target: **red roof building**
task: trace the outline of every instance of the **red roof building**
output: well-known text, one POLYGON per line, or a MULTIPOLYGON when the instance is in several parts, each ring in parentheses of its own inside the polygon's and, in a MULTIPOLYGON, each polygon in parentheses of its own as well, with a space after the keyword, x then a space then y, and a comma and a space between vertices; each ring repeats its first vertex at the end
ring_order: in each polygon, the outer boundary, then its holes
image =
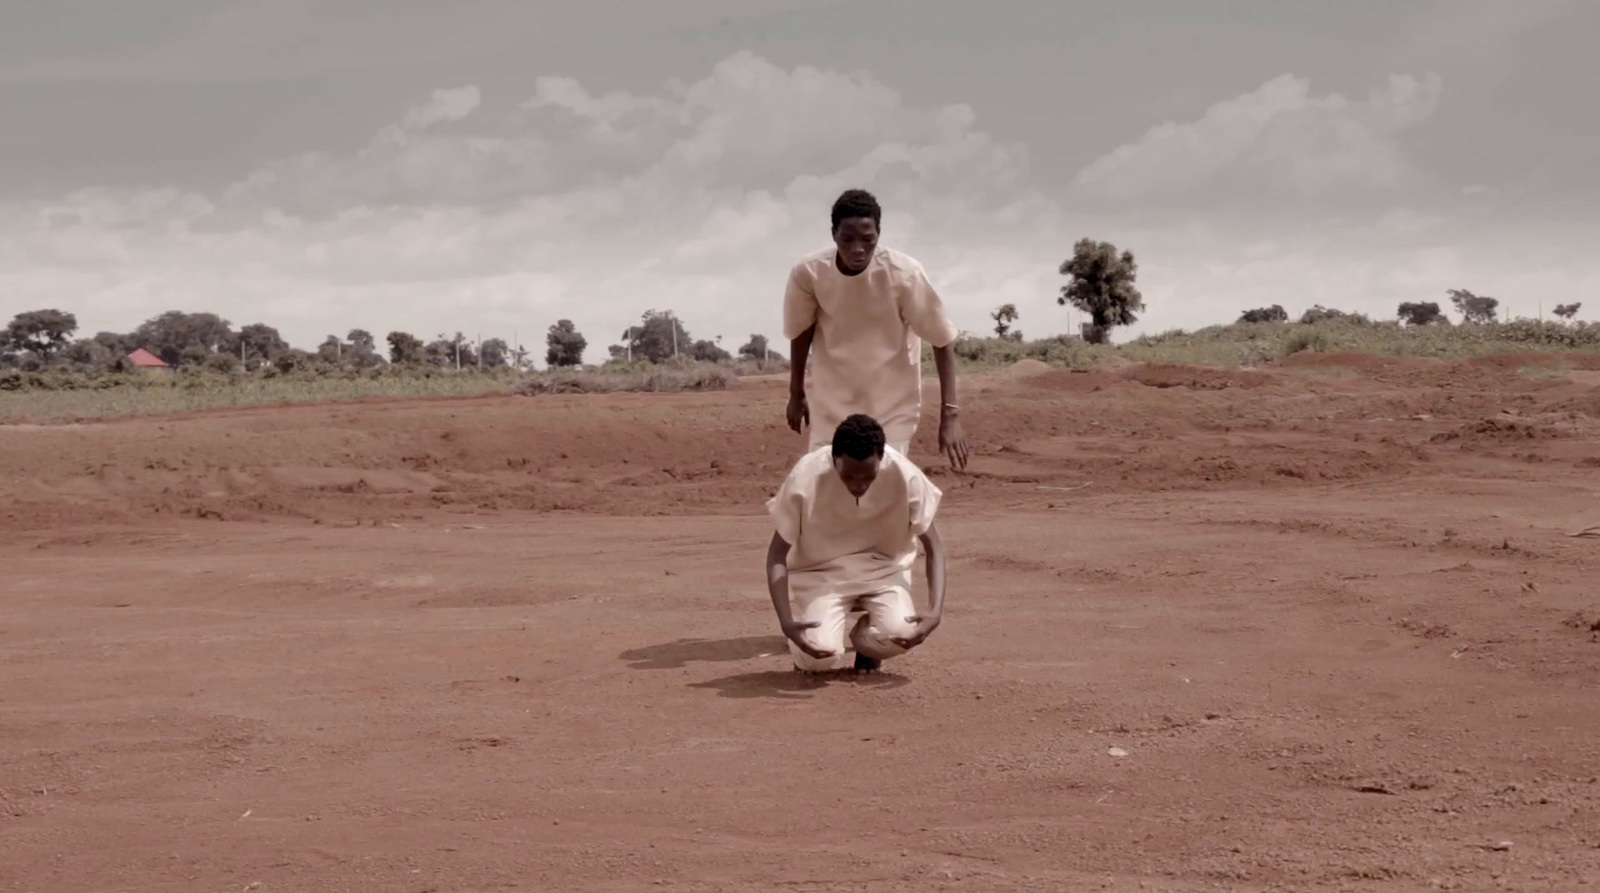
POLYGON ((169 368, 167 364, 158 357, 143 349, 137 349, 127 356, 129 360, 136 368, 151 369, 160 369, 169 368))

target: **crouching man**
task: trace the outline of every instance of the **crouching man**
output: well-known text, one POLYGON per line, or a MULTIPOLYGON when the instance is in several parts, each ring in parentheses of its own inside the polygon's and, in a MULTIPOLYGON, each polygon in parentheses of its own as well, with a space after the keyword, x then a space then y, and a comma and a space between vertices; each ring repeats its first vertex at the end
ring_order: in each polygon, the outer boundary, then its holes
POLYGON ((816 673, 848 669, 877 670, 883 660, 903 654, 925 641, 940 624, 945 594, 946 556, 934 519, 943 494, 909 458, 885 444, 885 432, 876 420, 856 413, 842 421, 830 442, 801 457, 767 507, 775 526, 766 561, 770 596, 797 670, 816 673), (912 575, 919 539, 925 552, 930 608, 920 613, 911 599, 912 575))

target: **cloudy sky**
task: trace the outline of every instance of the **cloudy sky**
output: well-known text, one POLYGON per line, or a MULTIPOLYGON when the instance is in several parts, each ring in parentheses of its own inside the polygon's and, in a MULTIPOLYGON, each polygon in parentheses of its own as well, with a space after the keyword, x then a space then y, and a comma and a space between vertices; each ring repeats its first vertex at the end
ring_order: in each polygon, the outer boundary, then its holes
POLYGON ((1250 307, 1279 303, 1295 313, 1315 303, 1391 317, 1400 300, 1443 300, 1450 287, 1496 296, 1516 316, 1578 299, 1600 308, 1600 113, 1594 112, 1600 4, 1584 0, 1105 0, 672 0, 0 0, 0 315, 49 306, 76 312, 86 333, 127 329, 166 309, 217 311, 236 325, 266 321, 302 347, 355 328, 541 339, 552 321, 569 317, 589 336, 592 361, 645 309, 675 309, 696 338, 722 335, 731 350, 756 332, 777 335, 784 276, 799 254, 827 244, 829 203, 845 187, 871 188, 885 203, 884 241, 922 259, 962 328, 983 331, 996 304, 1016 303, 1029 336, 1068 330, 1057 269, 1078 237, 1108 239, 1136 252, 1148 313, 1133 333, 1224 322, 1250 307))

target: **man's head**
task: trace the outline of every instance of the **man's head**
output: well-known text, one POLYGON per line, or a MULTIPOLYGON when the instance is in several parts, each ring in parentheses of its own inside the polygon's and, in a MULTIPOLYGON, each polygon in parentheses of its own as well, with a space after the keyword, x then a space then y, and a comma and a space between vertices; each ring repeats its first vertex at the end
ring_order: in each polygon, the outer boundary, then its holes
POLYGON ((851 189, 842 193, 833 205, 831 217, 833 237, 845 272, 856 273, 865 269, 872 257, 877 245, 881 223, 881 209, 875 197, 865 190, 851 189))
POLYGON ((879 423, 867 415, 855 414, 845 419, 835 431, 832 444, 833 463, 836 472, 850 493, 858 499, 865 494, 877 477, 885 447, 885 434, 879 423))

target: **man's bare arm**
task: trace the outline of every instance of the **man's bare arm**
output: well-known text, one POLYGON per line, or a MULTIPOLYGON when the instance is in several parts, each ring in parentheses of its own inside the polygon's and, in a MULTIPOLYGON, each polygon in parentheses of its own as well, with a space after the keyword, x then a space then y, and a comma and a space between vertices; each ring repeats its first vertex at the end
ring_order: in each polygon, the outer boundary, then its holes
POLYGON ((766 558, 766 570, 770 596, 781 627, 788 627, 793 621, 789 596, 787 557, 792 548, 779 534, 774 533, 770 542, 766 558))
POLYGON ((919 538, 925 553, 925 565, 928 584, 930 605, 927 614, 935 617, 942 617, 944 603, 946 592, 946 570, 947 561, 945 547, 936 522, 919 538))
POLYGON ((939 436, 939 450, 946 454, 955 468, 964 470, 970 458, 970 446, 959 421, 959 399, 954 343, 933 349, 935 364, 940 382, 941 398, 939 436))
POLYGON ((946 590, 946 557, 944 545, 937 526, 933 525, 919 539, 925 553, 930 606, 927 610, 906 619, 915 625, 915 631, 909 636, 893 640, 901 648, 912 649, 923 643, 941 624, 946 590))
POLYGON ((823 659, 833 656, 833 652, 819 650, 810 645, 805 636, 805 631, 819 626, 817 622, 801 623, 794 620, 790 603, 787 560, 792 546, 775 532, 769 544, 766 565, 769 594, 783 634, 807 654, 816 659, 823 659))
POLYGON ((815 324, 791 341, 791 369, 790 398, 787 410, 787 418, 790 428, 797 433, 801 432, 803 425, 810 422, 809 409, 805 395, 805 376, 809 355, 815 332, 815 324))

